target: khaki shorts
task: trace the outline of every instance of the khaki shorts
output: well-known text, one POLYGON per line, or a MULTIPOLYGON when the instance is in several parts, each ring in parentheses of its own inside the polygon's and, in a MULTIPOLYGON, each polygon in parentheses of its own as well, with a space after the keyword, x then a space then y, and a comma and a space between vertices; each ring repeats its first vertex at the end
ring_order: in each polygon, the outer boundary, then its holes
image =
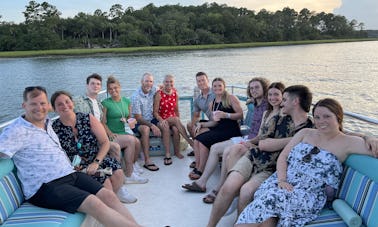
POLYGON ((251 160, 248 157, 244 155, 238 160, 236 164, 232 167, 228 173, 229 174, 234 171, 236 171, 240 173, 243 177, 244 178, 244 182, 246 182, 251 179, 253 179, 253 180, 261 183, 267 179, 271 174, 272 176, 272 172, 268 171, 264 171, 257 173, 252 173, 253 167, 251 160))

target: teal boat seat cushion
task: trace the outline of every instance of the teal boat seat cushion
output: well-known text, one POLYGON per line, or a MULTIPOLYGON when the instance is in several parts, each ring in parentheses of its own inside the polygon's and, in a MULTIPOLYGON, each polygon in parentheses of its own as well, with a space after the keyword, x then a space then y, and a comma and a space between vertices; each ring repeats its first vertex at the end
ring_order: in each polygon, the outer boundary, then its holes
POLYGON ((8 175, 4 176, 0 179, 0 224, 2 224, 6 221, 8 217, 12 215, 14 211, 20 207, 24 199, 22 191, 20 186, 13 172, 9 172, 8 175))

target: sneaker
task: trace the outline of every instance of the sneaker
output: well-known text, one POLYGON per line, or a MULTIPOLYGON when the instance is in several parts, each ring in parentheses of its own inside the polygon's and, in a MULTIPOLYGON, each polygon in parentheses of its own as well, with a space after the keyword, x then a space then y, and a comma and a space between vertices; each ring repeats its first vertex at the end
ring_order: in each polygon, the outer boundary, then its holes
POLYGON ((139 174, 139 175, 144 173, 144 171, 142 167, 140 166, 138 162, 136 162, 133 164, 133 168, 136 173, 139 174))
POLYGON ((117 193, 117 195, 119 199, 122 203, 134 203, 138 200, 137 199, 135 196, 128 192, 128 191, 125 186, 121 187, 117 193))
POLYGON ((232 203, 226 212, 224 216, 227 216, 231 214, 237 209, 238 201, 238 197, 235 197, 232 202, 232 203))
POLYGON ((144 178, 140 176, 134 172, 133 172, 130 177, 125 177, 125 184, 144 184, 148 182, 148 179, 146 178, 144 178))

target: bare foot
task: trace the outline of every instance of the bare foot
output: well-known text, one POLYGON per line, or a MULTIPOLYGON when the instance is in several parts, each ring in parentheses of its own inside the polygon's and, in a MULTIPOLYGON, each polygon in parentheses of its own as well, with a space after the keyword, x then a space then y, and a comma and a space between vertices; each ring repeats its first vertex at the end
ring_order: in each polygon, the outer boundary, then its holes
POLYGON ((175 152, 175 156, 180 159, 183 159, 185 157, 179 152, 175 152))

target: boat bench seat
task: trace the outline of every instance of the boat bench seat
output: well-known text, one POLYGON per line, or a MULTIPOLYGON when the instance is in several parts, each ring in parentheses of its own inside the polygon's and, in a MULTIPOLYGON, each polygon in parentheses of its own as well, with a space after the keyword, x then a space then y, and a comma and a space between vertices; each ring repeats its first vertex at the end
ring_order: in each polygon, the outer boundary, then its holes
POLYGON ((80 226, 85 218, 85 214, 77 212, 78 213, 73 214, 58 210, 48 209, 35 206, 25 201, 20 183, 17 177, 13 161, 9 159, 0 159, 0 227, 10 226, 15 227, 21 226, 40 227, 63 227, 80 226))
POLYGON ((336 194, 336 198, 333 202, 331 207, 323 209, 320 216, 312 222, 305 226, 317 227, 322 226, 333 227, 350 226, 355 227, 359 226, 378 227, 378 173, 377 169, 378 165, 378 159, 369 156, 352 154, 348 157, 344 165, 344 170, 340 186, 336 194))

